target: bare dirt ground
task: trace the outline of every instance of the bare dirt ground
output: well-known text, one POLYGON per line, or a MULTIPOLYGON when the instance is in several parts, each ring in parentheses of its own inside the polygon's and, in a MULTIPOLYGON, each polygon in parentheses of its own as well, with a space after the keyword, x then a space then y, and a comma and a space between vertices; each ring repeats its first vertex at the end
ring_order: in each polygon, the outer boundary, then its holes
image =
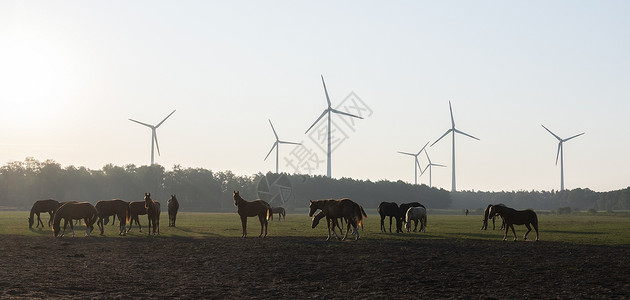
POLYGON ((327 242, 322 238, 300 237, 236 238, 205 238, 201 239, 156 237, 49 238, 45 237, 0 236, 0 298, 94 298, 98 299, 121 298, 294 298, 397 298, 530 299, 630 298, 630 246, 590 246, 543 242, 517 242, 427 239, 422 237, 403 240, 365 239, 357 241, 327 242))

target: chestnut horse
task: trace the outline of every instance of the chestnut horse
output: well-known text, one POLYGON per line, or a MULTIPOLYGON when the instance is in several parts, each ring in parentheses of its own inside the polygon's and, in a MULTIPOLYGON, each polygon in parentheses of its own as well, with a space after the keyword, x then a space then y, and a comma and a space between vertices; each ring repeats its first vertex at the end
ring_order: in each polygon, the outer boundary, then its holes
POLYGON ((54 237, 62 237, 68 224, 69 223, 73 233, 73 238, 75 235, 72 220, 83 219, 86 227, 86 236, 90 236, 91 231, 94 229, 94 223, 96 222, 98 215, 96 208, 91 204, 87 202, 69 202, 64 204, 58 208, 54 216, 53 225, 54 237), (59 236, 61 219, 64 219, 64 226, 63 231, 60 236, 59 236))
POLYGON ((40 223, 41 223, 43 229, 44 225, 41 220, 40 215, 41 212, 45 212, 49 213, 50 218, 49 219, 48 226, 50 227, 53 220, 53 216, 55 211, 60 205, 58 201, 51 199, 46 200, 39 200, 34 203, 32 207, 30 213, 30 217, 28 218, 29 226, 31 229, 34 222, 34 215, 38 216, 37 217, 37 223, 36 228, 38 228, 40 223))
POLYGON ((233 191, 234 204, 237 208, 238 213, 241 219, 243 233, 241 237, 245 238, 247 234, 246 228, 247 226, 247 217, 253 217, 258 216, 261 226, 261 232, 259 237, 267 237, 268 220, 270 219, 272 213, 271 210, 271 206, 266 202, 262 200, 258 199, 250 202, 245 200, 240 196, 239 191, 233 191), (263 227, 264 229, 264 236, 263 235, 263 227))
MULTIPOLYGON (((486 230, 488 225, 489 215, 490 210, 493 205, 494 204, 489 204, 485 210, 484 209, 484 213, 482 221, 482 230, 486 230)), ((502 224, 500 228, 500 230, 503 230, 505 226, 505 222, 502 217, 502 224)), ((495 216, 491 217, 493 224, 493 230, 495 230, 495 216)), ((501 206, 506 206, 503 204, 496 204, 494 205, 501 206)))
POLYGON ((279 220, 282 220, 284 218, 285 221, 286 219, 286 212, 284 208, 279 206, 277 207, 272 207, 271 221, 272 219, 273 221, 273 215, 277 213, 279 216, 278 215, 279 220))
POLYGON ((175 195, 171 195, 171 198, 167 201, 167 205, 169 218, 169 227, 175 227, 176 216, 179 208, 179 204, 177 199, 175 195))
MULTIPOLYGON (((312 217, 318 209, 322 210, 327 219, 328 231, 328 236, 327 240, 330 240, 331 236, 331 219, 338 218, 345 218, 347 225, 347 229, 345 235, 341 240, 345 240, 350 230, 350 226, 354 226, 353 235, 356 235, 355 241, 359 239, 359 235, 358 228, 359 226, 363 227, 363 217, 368 217, 360 205, 349 199, 334 200, 332 199, 327 199, 325 200, 311 200, 309 206, 309 217, 312 217)), ((332 231, 335 236, 340 239, 336 233, 333 226, 332 231)))
POLYGON ((153 224, 153 233, 155 236, 157 228, 157 234, 159 234, 159 225, 160 211, 161 213, 160 207, 160 203, 151 199, 151 193, 145 193, 144 201, 145 203, 145 207, 147 212, 149 225, 149 236, 151 233, 151 227, 153 224))
POLYGON ((514 241, 517 241, 517 237, 513 225, 525 225, 528 229, 524 236, 525 241, 528 234, 531 230, 530 224, 533 226, 536 232, 536 241, 540 240, 539 239, 538 230, 538 221, 536 213, 532 210, 529 209, 525 210, 516 210, 503 205, 493 205, 489 211, 489 219, 496 215, 500 215, 503 219, 505 223, 505 229, 504 242, 507 238, 507 235, 510 227, 514 235, 514 241))
POLYGON ((129 225, 127 229, 127 232, 129 232, 134 221, 135 221, 139 228, 140 233, 141 231, 141 225, 139 221, 139 215, 145 215, 147 214, 147 210, 145 206, 145 201, 135 201, 129 203, 129 210, 130 220, 129 225))
POLYGON ((117 216, 119 220, 119 235, 126 235, 126 225, 129 220, 130 215, 129 212, 129 202, 119 199, 114 199, 112 200, 104 200, 98 201, 95 207, 98 212, 98 219, 97 224, 100 230, 100 235, 104 235, 104 219, 108 217, 114 215, 112 223, 116 222, 115 221, 117 216))
MULTIPOLYGON (((314 228, 318 225, 320 220, 325 217, 325 216, 324 212, 320 210, 320 212, 312 218, 312 228, 314 228)), ((334 218, 329 221, 333 223, 332 224, 333 230, 335 226, 340 229, 338 230, 341 232, 342 232, 342 228, 343 227, 339 226, 338 220, 335 218, 334 218)))

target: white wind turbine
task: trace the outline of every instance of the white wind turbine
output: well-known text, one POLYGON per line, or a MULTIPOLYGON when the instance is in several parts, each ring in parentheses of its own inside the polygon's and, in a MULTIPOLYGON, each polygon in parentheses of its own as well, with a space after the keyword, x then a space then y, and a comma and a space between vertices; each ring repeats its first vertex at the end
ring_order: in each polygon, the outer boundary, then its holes
POLYGON ((141 122, 131 119, 129 119, 129 120, 148 127, 151 128, 152 132, 151 145, 151 165, 155 164, 154 163, 154 148, 157 147, 158 153, 159 156, 160 154, 159 146, 157 138, 156 129, 167 119, 176 111, 174 109, 174 111, 169 114, 169 115, 156 125, 152 125, 141 122))
POLYGON ((418 185, 417 184, 417 179, 418 177, 417 172, 419 168, 422 176, 423 171, 422 168, 419 163, 418 157, 426 147, 429 144, 427 143, 422 149, 415 154, 411 153, 398 151, 398 153, 406 155, 413 156, 414 158, 414 184, 418 185))
POLYGON ((561 166, 561 191, 564 191, 564 178, 563 157, 563 143, 574 138, 584 134, 584 132, 565 139, 560 138, 560 137, 552 132, 547 128, 543 125, 540 125, 555 137, 558 139, 559 143, 558 144, 558 148, 556 160, 556 166, 558 162, 558 158, 560 158, 561 166))
POLYGON ((326 87, 323 77, 321 74, 322 81, 326 96, 328 106, 312 125, 309 127, 305 133, 308 133, 309 130, 314 127, 315 124, 327 114, 328 119, 327 130, 327 177, 331 178, 331 113, 335 113, 361 119, 363 119, 362 117, 351 114, 331 108, 331 103, 326 87))
POLYGON ((455 128, 455 124, 452 111, 451 103, 449 100, 449 107, 452 124, 452 128, 448 130, 439 138, 432 144, 430 145, 432 146, 440 140, 445 136, 450 133, 452 133, 452 192, 456 191, 456 187, 455 164, 455 133, 457 133, 470 137, 474 139, 479 140, 479 139, 473 136, 463 132, 455 128))
POLYGON ((273 150, 276 149, 276 174, 279 173, 279 144, 288 144, 301 145, 301 143, 290 142, 284 141, 279 140, 279 138, 271 121, 269 120, 271 127, 276 138, 276 140, 273 145, 269 152, 265 158, 264 160, 266 160, 273 150))
POLYGON ((429 171, 429 187, 432 187, 432 167, 435 166, 442 167, 446 167, 445 165, 437 164, 433 164, 428 155, 428 153, 425 149, 424 153, 425 152, 428 162, 428 164, 422 172, 421 175, 425 173, 428 167, 429 171))

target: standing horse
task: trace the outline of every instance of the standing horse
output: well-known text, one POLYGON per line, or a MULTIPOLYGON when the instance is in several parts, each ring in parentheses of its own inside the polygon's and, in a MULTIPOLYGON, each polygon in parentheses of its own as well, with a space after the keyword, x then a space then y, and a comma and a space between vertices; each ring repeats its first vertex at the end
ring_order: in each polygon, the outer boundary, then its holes
POLYGON ((96 222, 98 215, 97 209, 91 204, 87 202, 69 202, 59 207, 54 215, 53 228, 54 236, 57 237, 60 232, 60 225, 61 219, 64 219, 64 226, 63 231, 59 237, 63 236, 66 228, 69 222, 74 238, 75 234, 72 220, 79 219, 83 219, 86 227, 86 236, 90 236, 91 231, 94 229, 94 223, 96 222))
POLYGON ((237 208, 238 213, 241 219, 243 233, 241 237, 245 238, 247 234, 246 227, 247 229, 247 217, 253 217, 258 216, 261 226, 261 232, 259 237, 263 237, 263 227, 264 229, 264 237, 268 236, 267 235, 268 220, 270 219, 272 213, 271 206, 266 202, 262 200, 258 199, 250 202, 245 200, 240 196, 239 191, 233 191, 234 204, 237 208))
POLYGON ((151 199, 151 193, 145 193, 144 201, 145 203, 145 207, 147 212, 149 225, 149 236, 151 233, 151 226, 153 226, 153 234, 155 235, 157 229, 157 234, 159 234, 159 225, 160 211, 161 213, 160 207, 160 203, 151 199))
MULTIPOLYGON (((352 234, 356 235, 355 241, 359 239, 359 235, 358 228, 359 226, 363 227, 363 217, 367 217, 364 210, 360 205, 349 199, 344 199, 338 200, 329 199, 325 200, 311 200, 309 206, 309 217, 313 216, 315 212, 319 209, 324 213, 327 219, 328 231, 328 236, 327 240, 330 240, 331 236, 331 219, 340 218, 345 218, 347 225, 347 230, 342 240, 346 239, 352 225, 354 229, 352 234)), ((332 232, 339 240, 339 237, 336 233, 333 225, 332 232)))
POLYGON ((167 201, 167 205, 169 217, 169 227, 175 227, 176 216, 179 208, 179 203, 175 195, 171 195, 170 199, 167 201))
POLYGON ((380 214, 381 220, 381 231, 386 233, 386 229, 384 225, 384 221, 387 216, 389 216, 389 231, 391 234, 392 218, 395 218, 396 224, 396 233, 402 233, 402 214, 400 213, 400 209, 398 205, 394 202, 381 202, 377 208, 378 213, 380 214))
POLYGON ((129 202, 119 199, 114 199, 112 200, 102 200, 97 202, 95 206, 98 212, 98 219, 97 224, 100 230, 100 235, 104 235, 104 219, 113 216, 112 224, 114 223, 117 216, 119 220, 119 235, 126 235, 127 230, 126 225, 130 220, 129 207, 129 202))
POLYGON ((493 217, 498 214, 502 217, 505 222, 505 229, 504 242, 507 238, 507 235, 510 227, 514 235, 514 241, 517 241, 517 237, 513 225, 525 225, 528 229, 524 236, 525 241, 528 234, 531 230, 530 224, 533 226, 536 232, 536 241, 540 240, 539 239, 538 228, 538 221, 536 213, 532 210, 529 209, 525 210, 516 210, 503 205, 493 205, 490 209, 489 213, 489 217, 493 217))
POLYGON ((141 231, 141 225, 139 221, 139 215, 145 215, 147 214, 147 210, 145 206, 145 201, 135 201, 129 203, 129 208, 130 220, 127 232, 129 232, 134 221, 135 221, 139 228, 140 233, 141 231))
POLYGON ((426 208, 417 206, 419 207, 410 207, 406 213, 406 226, 407 232, 410 232, 411 226, 411 221, 413 220, 415 224, 413 232, 417 231, 418 222, 419 220, 421 225, 419 230, 424 233, 427 223, 427 219, 426 208))
POLYGON ((401 219, 405 220, 404 219, 407 212, 410 207, 421 207, 426 209, 426 207, 418 202, 412 202, 410 203, 403 203, 399 206, 400 208, 400 213, 401 219))
POLYGON ((282 220, 284 218, 285 221, 286 219, 286 212, 284 208, 279 206, 277 207, 272 207, 272 211, 271 218, 269 219, 273 220, 273 215, 277 213, 279 216, 278 215, 279 220, 282 220))
MULTIPOLYGON (((491 218, 493 223, 493 230, 495 230, 495 216, 489 218, 489 213, 491 208, 493 205, 494 204, 489 204, 485 210, 484 209, 484 213, 482 221, 483 221, 481 230, 486 230, 488 225, 488 220, 491 218)), ((502 217, 502 224, 500 228, 500 230, 504 229, 505 225, 505 222, 502 217)), ((506 206, 503 204, 496 204, 494 205, 500 206, 506 206)))
POLYGON ((51 199, 46 200, 39 200, 34 203, 32 207, 30 213, 30 217, 28 218, 29 226, 31 229, 34 222, 34 215, 38 216, 37 217, 37 223, 36 228, 38 228, 40 223, 44 228, 44 225, 40 217, 40 212, 45 212, 49 213, 49 219, 48 226, 50 227, 53 220, 53 216, 55 211, 60 205, 58 201, 51 199))

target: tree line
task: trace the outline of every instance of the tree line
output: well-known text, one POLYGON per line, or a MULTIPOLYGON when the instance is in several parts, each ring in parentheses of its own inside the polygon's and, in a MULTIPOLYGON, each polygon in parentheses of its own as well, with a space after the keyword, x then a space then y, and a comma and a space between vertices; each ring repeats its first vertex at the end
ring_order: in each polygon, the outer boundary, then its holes
POLYGON ((511 207, 554 210, 560 207, 569 207, 574 209, 621 210, 630 210, 630 187, 622 190, 607 192, 597 192, 587 189, 548 192, 544 191, 490 192, 472 191, 450 192, 442 189, 410 184, 400 181, 375 181, 346 178, 332 179, 327 177, 296 174, 268 174, 237 175, 228 170, 218 172, 201 168, 184 168, 176 164, 170 171, 159 165, 139 166, 131 164, 120 166, 109 164, 98 170, 72 166, 63 167, 53 160, 40 161, 28 156, 24 161, 11 161, 0 168, 0 209, 10 209, 29 210, 34 201, 49 198, 61 201, 75 200, 95 203, 99 200, 119 198, 128 201, 141 201, 145 192, 150 192, 155 200, 165 202, 171 194, 177 195, 182 211, 234 211, 232 192, 238 189, 246 200, 262 198, 274 206, 282 205, 290 211, 308 208, 308 200, 335 198, 351 198, 366 208, 376 208, 380 202, 386 201, 400 203, 417 201, 432 209, 480 209, 491 203, 503 203, 511 207), (281 182, 281 186, 290 191, 290 198, 279 201, 268 193, 272 182, 281 182))

